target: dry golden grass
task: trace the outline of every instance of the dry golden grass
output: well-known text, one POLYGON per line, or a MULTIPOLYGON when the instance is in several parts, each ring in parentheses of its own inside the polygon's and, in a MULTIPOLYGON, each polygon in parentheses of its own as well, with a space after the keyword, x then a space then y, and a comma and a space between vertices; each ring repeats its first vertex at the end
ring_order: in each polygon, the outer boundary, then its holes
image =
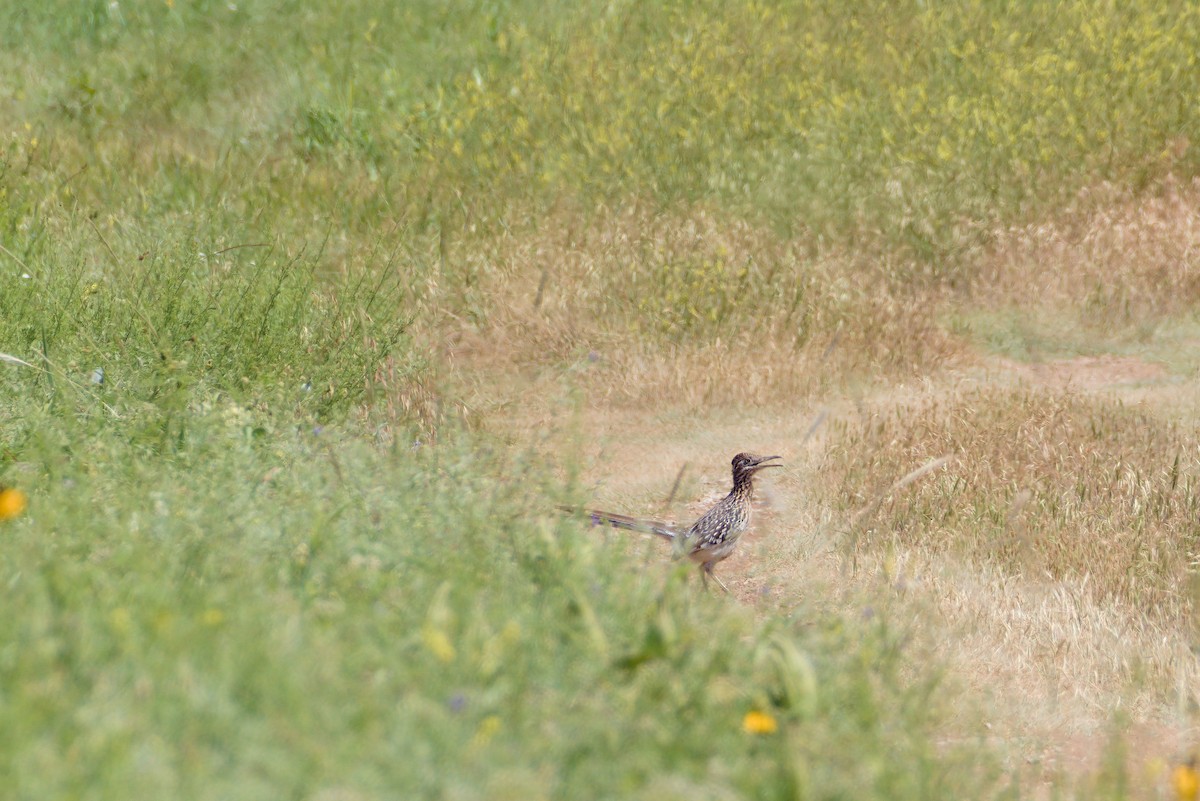
POLYGON ((896 542, 939 549, 1016 574, 1043 574, 1053 580, 1071 579, 1086 584, 1098 600, 1116 599, 1164 620, 1182 620, 1189 605, 1185 592, 1189 567, 1200 555, 1195 521, 1200 510, 1200 466, 1194 455, 1198 442, 1191 431, 1109 400, 1046 390, 982 388, 947 396, 916 410, 889 407, 864 409, 863 419, 840 426, 826 457, 832 490, 849 510, 865 503, 869 492, 917 464, 946 452, 958 455, 953 468, 900 496, 864 539, 884 544, 896 542))
POLYGON ((1200 679, 1195 659, 1180 628, 1150 621, 1128 604, 1095 601, 1084 584, 1012 576, 917 546, 899 546, 862 555, 854 572, 837 559, 806 559, 802 573, 779 562, 771 575, 778 595, 829 591, 837 606, 856 605, 866 612, 883 609, 890 618, 917 620, 921 636, 932 655, 931 664, 949 664, 949 687, 960 692, 961 718, 944 733, 948 742, 985 736, 1007 756, 1009 769, 1046 788, 1075 781, 1101 768, 1110 736, 1118 730, 1127 738, 1127 769, 1142 783, 1134 798, 1156 798, 1154 764, 1187 744, 1196 723, 1191 691, 1200 679))
POLYGON ((698 208, 685 215, 659 213, 647 205, 582 214, 578 209, 559 210, 530 230, 488 240, 454 258, 471 262, 477 315, 451 317, 438 310, 463 303, 440 303, 436 289, 424 299, 429 347, 442 349, 446 363, 505 382, 515 372, 538 375, 549 369, 568 376, 595 401, 632 408, 665 402, 683 408, 798 402, 865 374, 899 376, 952 361, 961 350, 936 319, 941 292, 902 290, 881 279, 893 267, 841 251, 814 254, 772 232, 698 208))
POLYGON ((1156 194, 1130 194, 1103 185, 1080 194, 1073 207, 1055 218, 999 232, 983 264, 976 290, 979 302, 989 305, 1010 305, 1069 314, 1074 323, 1094 331, 1109 332, 1113 327, 1156 326, 1165 316, 1189 312, 1200 298, 1200 182, 1180 183, 1169 178, 1156 194))
MULTIPOLYGON (((1101 395, 990 384, 957 391, 944 382, 897 406, 885 391, 830 424, 827 446, 811 469, 835 507, 826 513, 825 535, 814 544, 857 586, 924 607, 929 629, 960 674, 995 702, 990 720, 998 736, 1025 737, 1016 752, 1051 772, 1095 766, 1111 714, 1120 710, 1136 725, 1164 731, 1160 739, 1179 736, 1193 721, 1200 670, 1190 649, 1195 640, 1193 579, 1197 548, 1195 435, 1188 428, 1101 395), (947 450, 958 454, 949 468, 895 494, 857 531, 846 526, 854 511, 910 467, 947 450)), ((807 578, 785 571, 797 585, 807 578)))

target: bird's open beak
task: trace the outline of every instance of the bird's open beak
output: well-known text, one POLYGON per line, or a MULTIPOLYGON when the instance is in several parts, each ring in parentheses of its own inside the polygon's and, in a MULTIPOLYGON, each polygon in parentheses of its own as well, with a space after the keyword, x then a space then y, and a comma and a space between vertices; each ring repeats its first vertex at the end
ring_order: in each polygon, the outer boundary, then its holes
POLYGON ((768 467, 779 467, 783 464, 769 463, 772 460, 781 459, 781 456, 770 456, 768 457, 764 457, 752 467, 756 470, 768 467))

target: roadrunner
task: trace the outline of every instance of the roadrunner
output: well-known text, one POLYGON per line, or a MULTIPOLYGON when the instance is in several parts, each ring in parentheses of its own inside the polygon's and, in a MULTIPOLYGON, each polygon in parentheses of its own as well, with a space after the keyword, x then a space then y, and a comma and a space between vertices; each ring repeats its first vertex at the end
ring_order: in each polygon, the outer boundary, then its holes
POLYGON ((570 507, 561 507, 564 511, 588 513, 593 525, 609 525, 613 527, 650 533, 673 542, 676 559, 686 555, 700 566, 702 578, 706 585, 709 575, 728 593, 728 588, 713 573, 714 566, 731 555, 741 535, 747 530, 752 515, 753 477, 760 469, 783 466, 772 462, 781 456, 764 457, 748 453, 740 453, 732 459, 733 486, 729 494, 711 508, 685 531, 667 524, 599 510, 581 510, 570 507))

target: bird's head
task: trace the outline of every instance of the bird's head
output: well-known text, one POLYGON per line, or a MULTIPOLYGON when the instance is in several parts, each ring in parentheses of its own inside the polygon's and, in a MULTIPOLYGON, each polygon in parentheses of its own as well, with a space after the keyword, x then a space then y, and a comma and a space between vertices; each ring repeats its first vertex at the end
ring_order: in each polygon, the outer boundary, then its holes
POLYGON ((739 453, 732 460, 733 475, 735 483, 752 477, 757 471, 769 467, 778 467, 783 465, 771 461, 782 458, 778 456, 761 456, 750 453, 739 453))

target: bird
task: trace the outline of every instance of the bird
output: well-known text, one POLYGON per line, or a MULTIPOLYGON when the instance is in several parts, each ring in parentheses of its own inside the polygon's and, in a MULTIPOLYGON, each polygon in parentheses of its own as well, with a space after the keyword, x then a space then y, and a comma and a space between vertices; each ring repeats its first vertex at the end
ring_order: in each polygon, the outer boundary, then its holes
POLYGON ((560 506, 561 510, 574 513, 581 511, 589 516, 592 525, 604 525, 652 534, 672 542, 675 558, 687 557, 699 565, 703 582, 707 587, 707 578, 712 577, 727 594, 730 590, 713 572, 714 566, 732 554, 740 537, 748 528, 752 516, 753 478, 760 469, 783 466, 775 461, 782 456, 761 456, 751 453, 738 453, 731 461, 733 486, 728 494, 708 510, 686 530, 660 521, 644 519, 606 511, 560 506))

